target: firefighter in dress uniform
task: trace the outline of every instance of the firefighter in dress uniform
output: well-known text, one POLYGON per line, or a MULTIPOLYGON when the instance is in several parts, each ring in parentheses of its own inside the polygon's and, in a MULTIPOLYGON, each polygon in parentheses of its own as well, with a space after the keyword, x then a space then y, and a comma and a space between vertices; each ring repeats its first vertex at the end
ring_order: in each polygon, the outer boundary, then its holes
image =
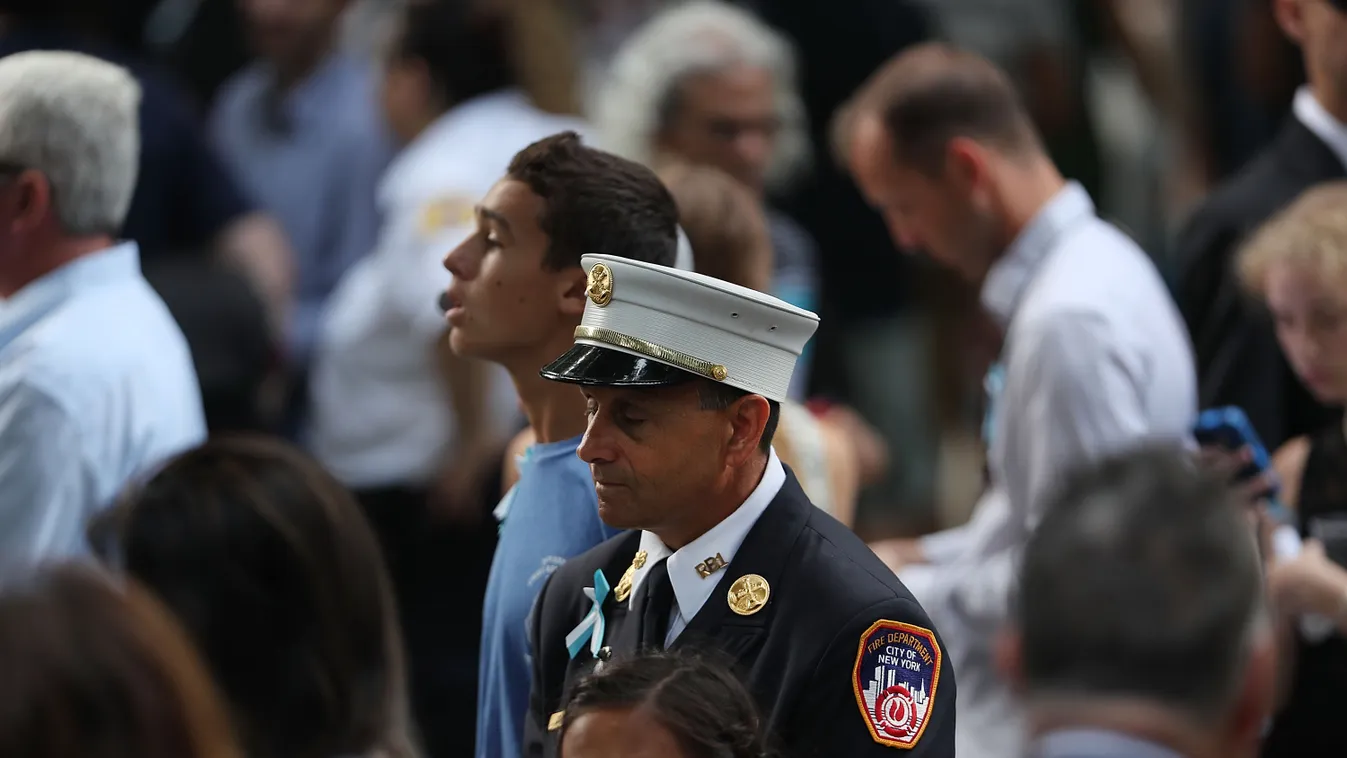
POLYGON ((607 661, 659 649, 712 651, 731 660, 758 703, 765 726, 790 758, 883 755, 896 751, 930 757, 954 756, 955 682, 938 634, 914 597, 855 534, 811 504, 793 475, 776 457, 771 440, 798 356, 818 325, 818 316, 766 295, 698 274, 602 255, 585 255, 588 301, 572 347, 541 372, 546 379, 577 384, 587 398, 588 428, 578 452, 594 473, 602 520, 628 531, 567 562, 549 578, 530 619, 534 677, 525 740, 525 756, 554 756, 566 717, 565 702, 574 683, 607 661))

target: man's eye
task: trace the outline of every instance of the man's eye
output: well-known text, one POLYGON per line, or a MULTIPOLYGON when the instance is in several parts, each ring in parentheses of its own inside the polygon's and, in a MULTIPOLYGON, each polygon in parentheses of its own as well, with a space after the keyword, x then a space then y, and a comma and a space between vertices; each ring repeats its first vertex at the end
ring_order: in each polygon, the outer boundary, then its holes
POLYGON ((484 236, 484 244, 489 249, 499 248, 501 243, 494 233, 489 233, 484 236))

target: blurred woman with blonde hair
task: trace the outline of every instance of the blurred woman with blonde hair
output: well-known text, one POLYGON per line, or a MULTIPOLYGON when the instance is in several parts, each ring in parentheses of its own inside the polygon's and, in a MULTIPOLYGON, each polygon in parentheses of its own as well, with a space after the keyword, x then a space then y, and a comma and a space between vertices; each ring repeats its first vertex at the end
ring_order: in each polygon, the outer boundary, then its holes
MULTIPOLYGON (((1268 567, 1266 586, 1283 623, 1287 698, 1264 745, 1263 758, 1344 755, 1347 743, 1338 726, 1342 699, 1347 693, 1347 533, 1347 431, 1339 421, 1315 433, 1290 440, 1275 453, 1273 464, 1282 485, 1281 500, 1293 509, 1293 521, 1305 542, 1294 558, 1278 554, 1268 567)), ((1260 229, 1240 251, 1236 270, 1245 288, 1266 303, 1274 323, 1276 335, 1292 371, 1316 400, 1332 407, 1347 404, 1347 182, 1331 182, 1312 187, 1260 229)))

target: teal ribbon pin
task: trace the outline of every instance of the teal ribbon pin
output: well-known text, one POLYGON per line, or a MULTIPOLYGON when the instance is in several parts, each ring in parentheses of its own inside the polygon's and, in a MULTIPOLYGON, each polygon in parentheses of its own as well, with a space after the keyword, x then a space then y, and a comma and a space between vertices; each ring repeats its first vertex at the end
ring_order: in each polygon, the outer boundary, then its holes
POLYGON ((587 640, 592 655, 597 658, 602 645, 605 628, 605 621, 602 611, 603 604, 610 591, 610 586, 600 570, 594 572, 594 587, 583 588, 583 593, 593 601, 592 609, 585 617, 565 638, 570 657, 575 658, 587 640))

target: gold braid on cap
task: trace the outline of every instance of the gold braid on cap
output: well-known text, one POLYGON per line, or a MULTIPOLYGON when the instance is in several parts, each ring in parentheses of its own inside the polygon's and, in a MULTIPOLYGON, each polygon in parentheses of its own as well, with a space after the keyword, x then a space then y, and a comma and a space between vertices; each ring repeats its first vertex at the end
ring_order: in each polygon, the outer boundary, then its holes
POLYGON ((684 353, 608 329, 583 325, 575 327, 574 338, 590 340, 626 349, 716 381, 724 381, 728 374, 726 367, 693 357, 684 353))

